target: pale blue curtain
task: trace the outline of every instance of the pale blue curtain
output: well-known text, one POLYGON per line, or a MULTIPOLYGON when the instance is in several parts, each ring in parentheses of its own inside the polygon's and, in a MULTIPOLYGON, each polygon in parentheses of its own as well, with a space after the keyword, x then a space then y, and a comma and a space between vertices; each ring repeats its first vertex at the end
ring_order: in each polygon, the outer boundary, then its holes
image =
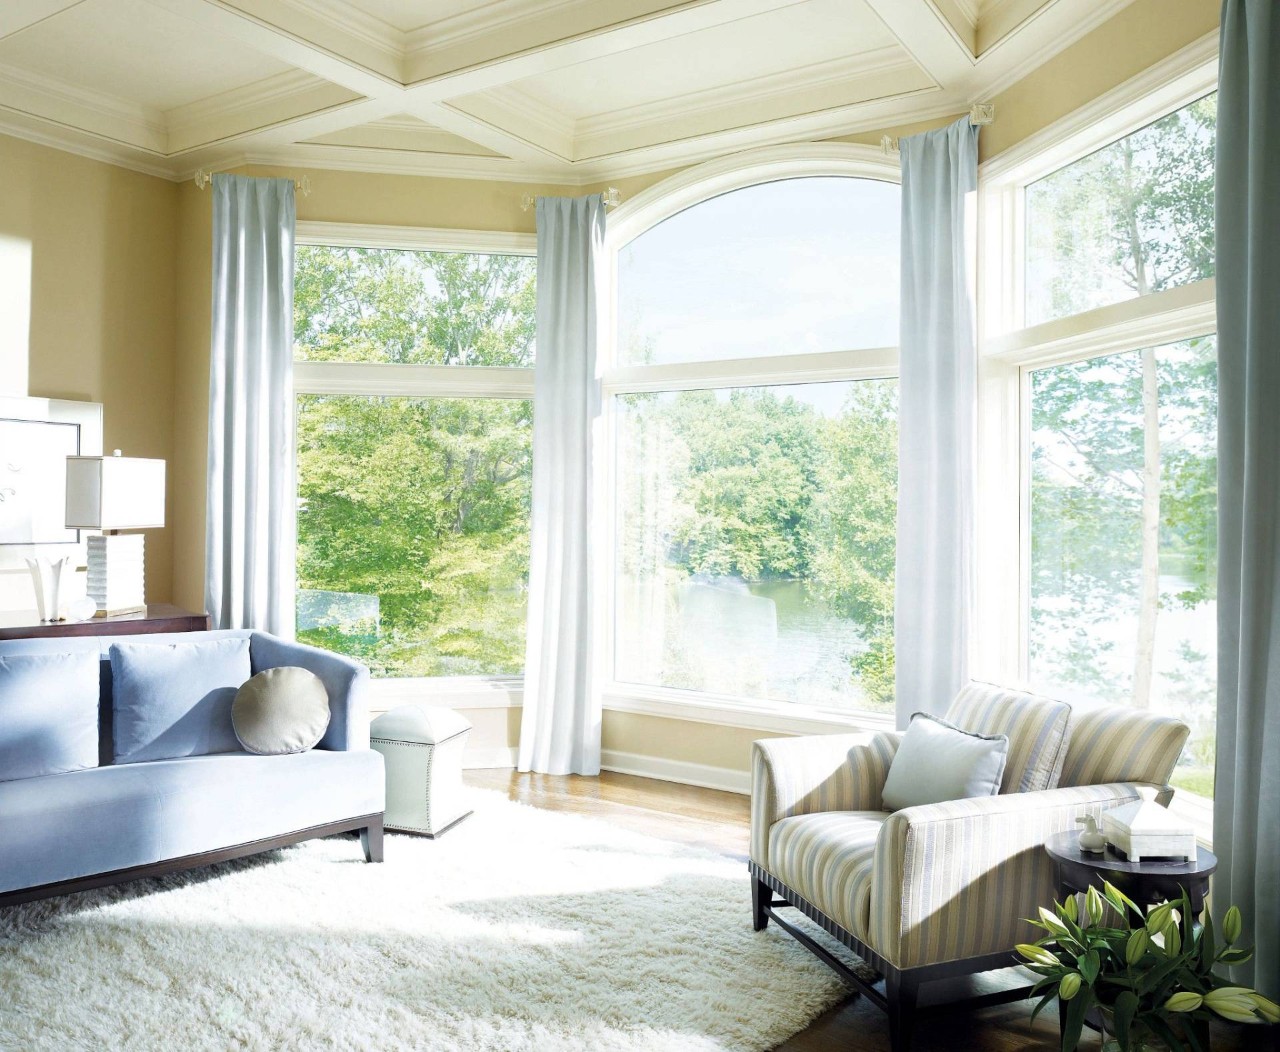
POLYGON ((1218 500, 1219 504, 1217 772, 1215 790, 1214 849, 1220 860, 1213 890, 1217 910, 1238 904, 1249 927, 1244 940, 1257 946, 1255 961, 1236 970, 1234 977, 1273 997, 1280 996, 1280 11, 1272 0, 1226 0, 1222 9, 1216 167, 1216 254, 1219 373, 1218 500))
POLYGON ((292 316, 294 273, 295 196, 292 180, 213 175, 213 290, 207 496, 206 605, 216 628, 256 628, 288 637, 293 632, 294 578, 291 504, 294 500, 292 433, 292 316))
POLYGON ((537 203, 537 341, 535 377, 530 586, 519 770, 544 773, 597 775, 600 769, 601 711, 591 677, 592 631, 590 518, 592 495, 592 449, 600 414, 600 389, 596 368, 605 217, 601 195, 580 198, 540 198, 537 203))
POLYGON ((976 356, 970 286, 972 247, 966 220, 967 196, 976 190, 978 130, 965 118, 945 128, 901 139, 902 194, 899 459, 895 618, 896 708, 898 726, 905 726, 915 711, 943 714, 967 678, 972 599, 972 549, 975 470, 976 356))

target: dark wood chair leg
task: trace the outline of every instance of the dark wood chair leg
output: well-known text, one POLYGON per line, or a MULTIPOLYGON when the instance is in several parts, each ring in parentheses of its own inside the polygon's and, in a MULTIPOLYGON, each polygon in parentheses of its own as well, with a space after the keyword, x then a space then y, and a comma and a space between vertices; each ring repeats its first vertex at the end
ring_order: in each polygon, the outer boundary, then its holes
POLYGON ((380 817, 376 823, 365 827, 360 830, 360 839, 366 863, 380 863, 384 860, 383 837, 383 825, 380 817))
POLYGON ((892 1052, 909 1052, 911 1044, 916 1010, 918 983, 910 977, 894 970, 886 974, 885 981, 890 1034, 890 1045, 892 1052))
POLYGON ((768 921, 768 917, 765 909, 772 900, 772 892, 768 885, 753 877, 752 887, 753 930, 758 932, 766 928, 768 921))

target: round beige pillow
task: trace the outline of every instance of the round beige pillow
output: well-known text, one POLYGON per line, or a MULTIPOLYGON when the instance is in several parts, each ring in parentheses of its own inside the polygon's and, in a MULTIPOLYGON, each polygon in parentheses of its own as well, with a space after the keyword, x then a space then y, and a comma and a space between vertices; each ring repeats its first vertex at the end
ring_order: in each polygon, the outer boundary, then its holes
POLYGON ((314 747, 324 735, 330 721, 330 705, 327 691, 318 675, 299 667, 276 667, 259 672, 240 687, 233 701, 232 722, 237 739, 246 751, 260 755, 277 755, 303 752, 314 747))

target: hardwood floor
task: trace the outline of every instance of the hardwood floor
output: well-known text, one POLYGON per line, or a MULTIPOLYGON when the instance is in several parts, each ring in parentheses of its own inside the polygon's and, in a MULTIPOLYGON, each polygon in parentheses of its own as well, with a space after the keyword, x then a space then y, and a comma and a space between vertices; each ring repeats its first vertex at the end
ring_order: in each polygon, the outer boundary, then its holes
MULTIPOLYGON (((606 772, 597 779, 572 776, 521 775, 509 770, 466 771, 466 783, 475 787, 505 791, 510 799, 545 809, 604 818, 634 831, 705 848, 746 862, 748 847, 749 800, 745 796, 606 772)), ((972 1012, 954 1012, 920 1019, 912 1052, 1045 1052, 1059 1048, 1056 1012, 1049 1008, 1032 1026, 1030 1001, 972 1012)), ((887 1017, 864 998, 852 996, 779 1047, 778 1052, 824 1052, 836 1049, 852 1052, 889 1052, 887 1017)), ((1223 1026, 1213 1031, 1213 1052, 1250 1052, 1276 1049, 1275 1037, 1256 1028, 1223 1026)), ((743 900, 743 925, 750 924, 749 901, 743 900)), ((1081 1050, 1098 1048, 1097 1038, 1082 1043, 1081 1050)))

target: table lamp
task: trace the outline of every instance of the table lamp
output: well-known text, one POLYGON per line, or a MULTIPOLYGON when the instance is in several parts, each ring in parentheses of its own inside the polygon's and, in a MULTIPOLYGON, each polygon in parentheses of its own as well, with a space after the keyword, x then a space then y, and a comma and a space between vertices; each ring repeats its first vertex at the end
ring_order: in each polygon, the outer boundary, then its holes
POLYGON ((87 594, 97 605, 95 616, 102 617, 145 610, 144 583, 144 537, 140 534, 122 535, 119 531, 163 527, 165 503, 165 460, 125 458, 117 449, 112 456, 73 456, 67 457, 66 528, 102 530, 102 535, 87 538, 88 561, 87 594))

